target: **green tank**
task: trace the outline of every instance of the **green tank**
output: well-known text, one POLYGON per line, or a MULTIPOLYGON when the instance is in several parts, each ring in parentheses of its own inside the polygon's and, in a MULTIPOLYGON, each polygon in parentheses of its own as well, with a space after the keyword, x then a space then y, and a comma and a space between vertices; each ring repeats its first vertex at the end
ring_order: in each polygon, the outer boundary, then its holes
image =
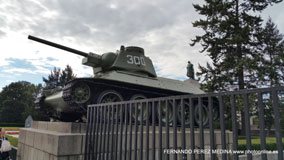
MULTIPOLYGON (((82 119, 86 113, 87 104, 92 104, 113 102, 151 98, 177 95, 192 94, 200 94, 204 93, 200 88, 199 82, 191 79, 183 81, 159 77, 157 77, 153 64, 150 58, 145 55, 143 48, 132 46, 127 47, 121 46, 119 51, 115 52, 110 52, 100 55, 93 53, 87 53, 64 46, 42 39, 32 36, 27 37, 32 40, 83 56, 82 64, 92 67, 94 76, 89 78, 77 78, 68 82, 64 86, 42 91, 38 96, 36 102, 38 108, 52 107, 55 112, 49 113, 49 116, 65 121, 76 121, 82 119)), ((201 121, 203 125, 208 125, 208 118, 206 118, 201 121)), ((203 102, 204 112, 207 112, 207 102, 203 102)), ((140 121, 144 121, 148 118, 145 113, 140 121)), ((195 117, 196 123, 199 124, 198 116, 195 117)), ((189 118, 184 122, 189 124, 189 118)), ((214 110, 216 117, 218 113, 214 110)), ((196 101, 194 105, 198 105, 196 101)), ((156 113, 158 115, 164 113, 156 113)), ((144 109, 142 106, 140 109, 144 109)))

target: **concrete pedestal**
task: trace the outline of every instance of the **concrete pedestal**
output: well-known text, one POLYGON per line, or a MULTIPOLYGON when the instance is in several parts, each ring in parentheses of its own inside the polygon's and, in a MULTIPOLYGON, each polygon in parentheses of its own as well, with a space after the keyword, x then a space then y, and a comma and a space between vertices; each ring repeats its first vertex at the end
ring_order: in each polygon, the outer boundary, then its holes
POLYGON ((52 122, 34 121, 31 128, 24 128, 20 129, 18 148, 17 155, 17 160, 83 160, 85 139, 86 125, 85 123, 52 122))

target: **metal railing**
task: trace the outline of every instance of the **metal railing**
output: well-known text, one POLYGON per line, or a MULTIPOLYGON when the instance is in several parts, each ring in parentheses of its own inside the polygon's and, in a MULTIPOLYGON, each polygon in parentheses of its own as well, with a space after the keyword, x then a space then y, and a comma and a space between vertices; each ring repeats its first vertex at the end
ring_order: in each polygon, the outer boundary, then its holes
POLYGON ((268 150, 266 140, 267 137, 275 137, 276 143, 276 156, 279 160, 283 160, 283 147, 282 136, 284 129, 284 118, 283 120, 284 109, 282 101, 284 93, 284 87, 276 87, 275 88, 244 90, 239 91, 215 93, 196 95, 190 95, 167 97, 121 102, 90 105, 88 108, 88 116, 85 149, 85 160, 130 160, 135 159, 144 160, 164 159, 168 160, 187 159, 224 159, 222 160, 231 159, 237 160, 242 154, 246 155, 246 159, 251 160, 256 151, 252 142, 252 117, 256 120, 257 131, 260 142, 258 150, 262 160, 268 159, 268 150), (243 145, 246 149, 240 150, 239 138, 245 137, 243 145), (245 128, 244 135, 240 135, 241 128, 245 128), (274 134, 268 134, 270 129, 274 134))

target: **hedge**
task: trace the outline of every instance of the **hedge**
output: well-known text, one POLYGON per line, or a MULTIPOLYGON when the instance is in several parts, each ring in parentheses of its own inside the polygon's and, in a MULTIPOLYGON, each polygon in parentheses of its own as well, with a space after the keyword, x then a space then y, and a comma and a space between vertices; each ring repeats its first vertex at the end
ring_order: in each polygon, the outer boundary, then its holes
POLYGON ((1 122, 0 125, 0 127, 23 127, 26 125, 23 123, 9 123, 1 122))

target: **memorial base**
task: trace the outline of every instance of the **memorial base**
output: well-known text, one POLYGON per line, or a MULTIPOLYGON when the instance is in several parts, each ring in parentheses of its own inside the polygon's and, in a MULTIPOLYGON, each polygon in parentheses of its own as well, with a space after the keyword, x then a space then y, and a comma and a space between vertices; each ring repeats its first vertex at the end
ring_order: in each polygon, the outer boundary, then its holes
POLYGON ((86 123, 58 122, 52 122, 34 121, 31 128, 21 128, 19 136, 17 156, 17 160, 83 160, 84 156, 84 144, 86 128, 86 123))

